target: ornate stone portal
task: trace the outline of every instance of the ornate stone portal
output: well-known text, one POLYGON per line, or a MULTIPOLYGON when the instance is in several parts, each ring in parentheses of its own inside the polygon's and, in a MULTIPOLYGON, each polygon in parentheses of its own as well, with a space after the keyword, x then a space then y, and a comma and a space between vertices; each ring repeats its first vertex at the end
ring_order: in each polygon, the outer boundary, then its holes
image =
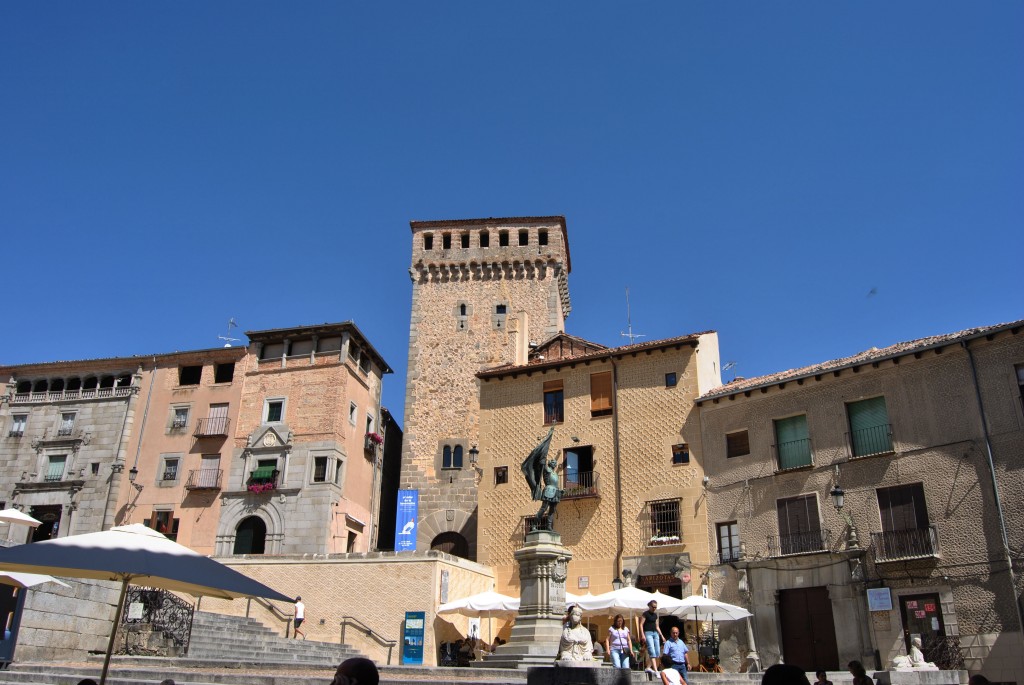
POLYGON ((550 530, 536 530, 527 534, 525 546, 514 554, 520 569, 521 598, 520 609, 508 641, 478 665, 491 668, 514 668, 525 669, 532 666, 551 666, 558 651, 562 630, 562 620, 565 615, 565 583, 571 552, 561 544, 560 534, 550 530))

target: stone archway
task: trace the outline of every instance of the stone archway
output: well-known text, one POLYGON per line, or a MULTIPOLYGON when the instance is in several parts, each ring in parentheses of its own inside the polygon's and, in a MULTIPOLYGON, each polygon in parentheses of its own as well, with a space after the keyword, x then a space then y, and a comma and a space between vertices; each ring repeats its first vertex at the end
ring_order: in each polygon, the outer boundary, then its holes
POLYGON ((266 549, 267 527, 263 519, 257 516, 249 516, 241 521, 236 529, 233 554, 264 554, 266 549))
POLYGON ((441 533, 434 538, 431 542, 430 548, 459 557, 468 559, 469 551, 469 544, 465 537, 458 532, 451 531, 441 533))

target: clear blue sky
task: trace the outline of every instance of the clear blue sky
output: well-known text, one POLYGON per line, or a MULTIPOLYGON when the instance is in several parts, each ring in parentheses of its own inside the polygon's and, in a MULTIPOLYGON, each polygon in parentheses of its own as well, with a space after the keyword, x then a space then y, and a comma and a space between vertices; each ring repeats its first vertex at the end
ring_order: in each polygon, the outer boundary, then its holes
POLYGON ((605 344, 620 344, 625 324, 624 288, 631 287, 633 328, 652 339, 708 329, 719 330, 723 358, 749 377, 922 336, 1023 318, 1024 236, 1024 2, 380 3, 202 2, 0 3, 0 225, 6 300, 0 363, 139 354, 216 346, 230 316, 245 330, 353 319, 397 371, 386 382, 385 405, 402 413, 410 301, 408 220, 558 214, 567 216, 573 263, 569 332, 605 344))

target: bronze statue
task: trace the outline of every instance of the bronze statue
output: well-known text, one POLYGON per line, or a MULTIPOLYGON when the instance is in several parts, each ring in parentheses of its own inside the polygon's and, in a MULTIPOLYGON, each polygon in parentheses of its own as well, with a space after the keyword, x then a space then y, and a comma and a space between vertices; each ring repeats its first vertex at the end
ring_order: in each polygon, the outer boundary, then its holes
POLYGON ((525 478, 530 487, 533 500, 543 502, 536 516, 535 530, 540 529, 553 530, 552 524, 555 511, 563 493, 559 486, 559 477, 557 473, 557 459, 547 460, 547 454, 554 429, 553 425, 548 434, 530 454, 523 463, 521 468, 525 478))

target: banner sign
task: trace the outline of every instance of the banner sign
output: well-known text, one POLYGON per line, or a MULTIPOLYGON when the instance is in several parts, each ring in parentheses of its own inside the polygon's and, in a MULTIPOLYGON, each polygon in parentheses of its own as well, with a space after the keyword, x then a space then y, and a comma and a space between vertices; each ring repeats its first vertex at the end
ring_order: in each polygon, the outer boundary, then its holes
POLYGON ((405 616, 403 641, 402 660, 402 665, 419 665, 423 663, 423 655, 425 612, 406 612, 405 616))
POLYGON ((892 606, 891 594, 889 588, 873 588, 867 590, 867 595, 869 611, 892 611, 892 606))
POLYGON ((395 552, 416 551, 418 509, 418 490, 399 490, 398 493, 395 529, 395 552))

